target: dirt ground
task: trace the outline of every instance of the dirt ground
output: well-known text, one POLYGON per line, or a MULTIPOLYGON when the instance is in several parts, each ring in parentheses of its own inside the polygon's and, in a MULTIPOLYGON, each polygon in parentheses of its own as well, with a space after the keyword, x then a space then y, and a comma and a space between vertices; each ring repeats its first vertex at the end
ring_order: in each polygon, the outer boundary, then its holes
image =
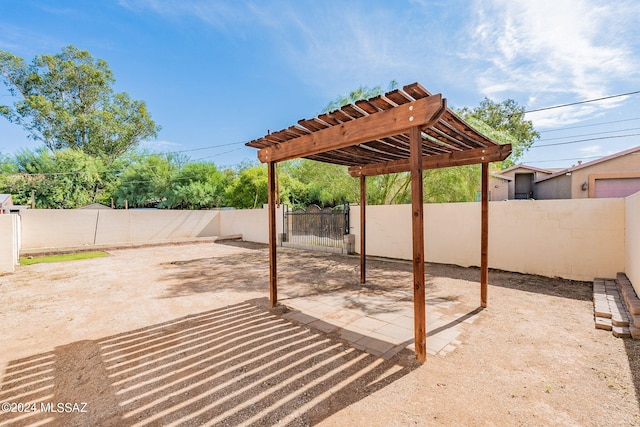
POLYGON ((386 360, 358 349, 334 332, 328 333, 289 319, 287 301, 324 296, 334 298, 346 308, 366 313, 395 310, 393 304, 370 307, 352 296, 411 295, 411 265, 375 259, 368 263, 368 284, 359 285, 358 258, 289 250, 278 251, 280 308, 268 309, 268 262, 266 246, 242 243, 216 244, 210 243, 114 250, 106 258, 19 267, 15 274, 0 276, 0 403, 15 403, 0 415, 0 426, 43 425, 85 426, 202 425, 307 425, 340 426, 519 425, 640 426, 640 344, 594 328, 591 283, 490 271, 489 308, 479 311, 479 269, 440 265, 427 265, 427 313, 432 301, 447 301, 454 305, 452 313, 474 313, 474 323, 459 323, 463 329, 454 350, 428 357, 426 364, 418 365, 408 349, 386 360))

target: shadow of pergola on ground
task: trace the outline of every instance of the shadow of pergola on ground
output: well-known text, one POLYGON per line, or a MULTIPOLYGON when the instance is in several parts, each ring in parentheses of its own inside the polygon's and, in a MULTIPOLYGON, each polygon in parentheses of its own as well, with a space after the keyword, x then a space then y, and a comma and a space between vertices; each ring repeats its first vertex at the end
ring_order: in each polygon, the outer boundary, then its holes
POLYGON ((262 300, 252 300, 95 340, 81 341, 58 347, 52 351, 9 362, 2 378, 0 397, 1 402, 35 402, 38 410, 25 413, 3 413, 0 420, 12 426, 31 425, 100 425, 104 426, 195 425, 210 423, 217 425, 285 425, 314 424, 406 375, 418 366, 403 354, 391 360, 384 360, 357 349, 340 340, 286 319, 278 309, 268 310, 262 300), (59 402, 86 403, 85 412, 66 413, 40 410, 55 407, 59 402))

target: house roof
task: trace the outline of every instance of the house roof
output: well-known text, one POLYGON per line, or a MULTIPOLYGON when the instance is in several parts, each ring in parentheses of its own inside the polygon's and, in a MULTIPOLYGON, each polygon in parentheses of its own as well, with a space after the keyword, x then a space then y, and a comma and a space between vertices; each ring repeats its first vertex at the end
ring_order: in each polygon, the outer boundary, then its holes
POLYGON ((0 194, 0 206, 4 206, 6 204, 4 203, 11 202, 12 204, 12 198, 11 194, 0 194))
POLYGON ((440 94, 432 95, 417 82, 385 94, 344 106, 337 110, 309 119, 299 120, 297 124, 246 143, 247 146, 259 149, 258 156, 261 162, 278 162, 302 157, 313 160, 348 166, 352 176, 365 176, 408 171, 410 155, 410 130, 419 126, 423 169, 455 166, 504 160, 512 152, 509 144, 501 145, 472 128, 446 106, 446 100, 440 94))
POLYGON ((612 160, 627 155, 635 153, 640 152, 640 146, 638 146, 633 148, 626 150, 607 156, 585 163, 580 164, 567 168, 558 171, 549 176, 545 176, 541 178, 536 180, 536 182, 546 181, 571 172, 596 165, 597 164, 612 160))
POLYGON ((508 181, 513 181, 514 178, 500 174, 494 173, 490 175, 491 176, 498 179, 502 179, 508 181))
POLYGON ((522 168, 523 169, 527 169, 536 172, 540 172, 548 174, 552 174, 553 172, 552 170, 539 168, 524 164, 521 163, 508 168, 501 171, 499 172, 502 174, 518 169, 522 168))

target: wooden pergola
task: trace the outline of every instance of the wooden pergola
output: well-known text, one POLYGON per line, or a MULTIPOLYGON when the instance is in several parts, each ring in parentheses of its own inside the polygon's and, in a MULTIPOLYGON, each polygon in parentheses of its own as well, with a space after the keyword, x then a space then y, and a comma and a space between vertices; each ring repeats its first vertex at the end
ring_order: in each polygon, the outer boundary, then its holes
POLYGON ((350 175, 360 178, 360 217, 361 221, 360 250, 361 284, 366 282, 366 177, 399 172, 410 172, 411 178, 415 349, 417 360, 422 363, 426 360, 425 265, 424 246, 423 193, 423 170, 482 163, 480 304, 487 307, 488 254, 488 163, 508 158, 511 152, 511 145, 497 143, 475 130, 450 110, 441 94, 431 94, 418 83, 414 83, 368 100, 363 100, 311 119, 298 120, 298 124, 249 142, 245 145, 259 149, 257 158, 268 166, 269 244, 270 274, 270 306, 277 305, 276 222, 275 214, 276 192, 276 166, 278 162, 300 158, 348 166, 350 175))

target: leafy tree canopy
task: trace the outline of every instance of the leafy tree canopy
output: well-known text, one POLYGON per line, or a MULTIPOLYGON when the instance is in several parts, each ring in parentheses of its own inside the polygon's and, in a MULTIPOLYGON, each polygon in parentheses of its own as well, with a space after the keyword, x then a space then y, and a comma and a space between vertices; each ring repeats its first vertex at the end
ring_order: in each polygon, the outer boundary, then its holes
POLYGON ((11 105, 0 105, 0 114, 11 122, 22 126, 29 134, 30 138, 43 142, 52 152, 66 148, 77 149, 107 161, 114 159, 137 145, 141 140, 156 136, 160 129, 151 118, 143 101, 132 100, 126 92, 116 93, 112 89, 115 79, 105 60, 93 58, 90 53, 70 45, 56 55, 37 55, 29 65, 22 58, 0 49, 0 76, 12 96, 18 99, 11 105))
POLYGON ((478 107, 473 108, 465 107, 457 111, 459 115, 475 128, 500 143, 511 143, 513 151, 510 157, 503 162, 503 167, 509 167, 516 163, 540 136, 533 126, 532 122, 524 119, 525 108, 518 105, 516 101, 508 99, 499 103, 492 101, 485 97, 478 107))
POLYGON ((68 149, 58 151, 52 154, 43 148, 35 151, 24 150, 15 156, 14 173, 4 176, 0 185, 0 190, 13 195, 15 204, 29 204, 32 190, 36 193, 35 204, 36 208, 75 208, 95 202, 104 202, 108 195, 104 190, 103 175, 104 165, 102 161, 78 150, 68 149))
MULTIPOLYGON (((352 104, 359 100, 372 98, 383 93, 383 88, 379 85, 371 87, 361 85, 356 89, 345 95, 340 95, 330 102, 325 107, 322 112, 327 113, 335 110, 347 105, 352 104)), ((397 81, 393 80, 388 84, 388 91, 395 90, 398 86, 397 81)))

